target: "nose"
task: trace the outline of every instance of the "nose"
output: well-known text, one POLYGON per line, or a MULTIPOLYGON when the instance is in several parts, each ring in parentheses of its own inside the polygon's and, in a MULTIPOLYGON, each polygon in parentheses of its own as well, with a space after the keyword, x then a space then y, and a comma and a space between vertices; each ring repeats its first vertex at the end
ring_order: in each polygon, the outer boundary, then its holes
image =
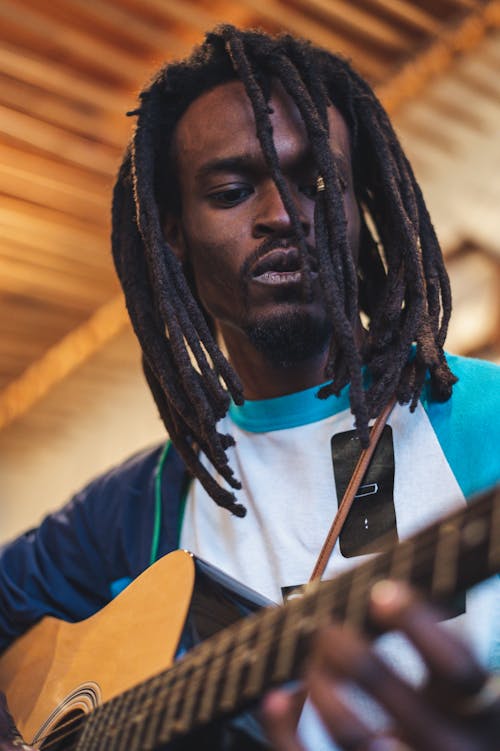
MULTIPOLYGON (((253 234, 254 238, 262 238, 274 235, 287 237, 294 232, 291 218, 285 207, 277 187, 273 181, 269 179, 269 185, 262 189, 260 199, 257 203, 257 210, 254 219, 253 234)), ((290 192, 299 220, 302 231, 306 237, 310 234, 311 226, 311 219, 307 217, 302 201, 296 199, 292 189, 290 192)))

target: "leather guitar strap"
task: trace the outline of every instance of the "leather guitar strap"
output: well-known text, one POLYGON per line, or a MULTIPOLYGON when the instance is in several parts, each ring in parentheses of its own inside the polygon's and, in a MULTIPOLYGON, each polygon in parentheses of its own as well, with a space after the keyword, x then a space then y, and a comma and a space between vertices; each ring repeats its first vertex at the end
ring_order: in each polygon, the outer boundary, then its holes
POLYGON ((363 449, 354 470, 339 507, 325 540, 309 580, 312 581, 321 578, 343 526, 359 487, 368 468, 374 452, 388 418, 396 402, 395 396, 384 408, 376 420, 370 432, 369 444, 367 448, 363 449))

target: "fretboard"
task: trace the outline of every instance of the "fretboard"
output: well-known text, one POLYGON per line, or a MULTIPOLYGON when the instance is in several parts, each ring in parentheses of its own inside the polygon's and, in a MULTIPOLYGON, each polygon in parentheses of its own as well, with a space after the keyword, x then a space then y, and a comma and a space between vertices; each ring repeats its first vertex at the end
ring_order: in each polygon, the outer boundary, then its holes
POLYGON ((369 589, 377 581, 387 577, 407 581, 427 593, 433 600, 442 601, 486 578, 500 569, 500 491, 484 496, 478 501, 420 532, 387 552, 371 557, 362 564, 330 581, 308 585, 302 597, 293 600, 284 607, 267 609, 239 622, 196 647, 171 668, 103 705, 89 715, 76 745, 77 751, 130 751, 154 749, 218 718, 231 715, 252 704, 270 687, 298 677, 312 637, 316 631, 333 617, 364 630, 369 623, 367 610, 369 589))

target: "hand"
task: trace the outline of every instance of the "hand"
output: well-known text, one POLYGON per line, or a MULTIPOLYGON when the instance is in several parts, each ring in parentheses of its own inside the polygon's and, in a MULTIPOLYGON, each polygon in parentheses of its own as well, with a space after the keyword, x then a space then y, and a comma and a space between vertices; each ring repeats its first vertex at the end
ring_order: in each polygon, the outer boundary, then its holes
MULTIPOLYGON (((428 668, 428 679, 424 686, 417 689, 411 686, 391 670, 374 651, 368 643, 349 627, 333 624, 319 634, 306 676, 306 688, 327 729, 338 745, 347 751, 467 751, 498 751, 500 743, 500 688, 497 680, 483 670, 463 642, 439 626, 435 612, 402 584, 386 581, 376 584, 372 591, 370 604, 373 622, 383 631, 400 630, 408 637, 420 653, 428 668), (385 709, 392 721, 391 729, 383 734, 375 734, 345 702, 339 689, 347 681, 353 682, 369 694, 385 709)), ((295 731, 297 723, 297 699, 283 691, 277 691, 268 695, 263 703, 264 723, 269 739, 277 751, 304 751, 295 731)))
POLYGON ((6 698, 4 693, 0 691, 0 751, 35 751, 35 749, 25 744, 16 727, 8 709, 6 698))

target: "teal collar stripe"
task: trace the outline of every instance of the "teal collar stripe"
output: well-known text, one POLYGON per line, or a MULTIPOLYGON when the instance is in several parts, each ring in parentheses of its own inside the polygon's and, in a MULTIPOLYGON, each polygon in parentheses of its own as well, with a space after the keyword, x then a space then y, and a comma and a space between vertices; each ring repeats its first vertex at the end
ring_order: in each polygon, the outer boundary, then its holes
POLYGON ((327 399, 318 399, 317 394, 320 386, 315 386, 306 390, 270 399, 255 401, 246 400, 241 407, 231 403, 229 410, 230 417, 237 426, 246 431, 256 433, 287 429, 301 426, 319 421, 343 411, 349 408, 349 386, 345 387, 338 397, 332 396, 327 399))

